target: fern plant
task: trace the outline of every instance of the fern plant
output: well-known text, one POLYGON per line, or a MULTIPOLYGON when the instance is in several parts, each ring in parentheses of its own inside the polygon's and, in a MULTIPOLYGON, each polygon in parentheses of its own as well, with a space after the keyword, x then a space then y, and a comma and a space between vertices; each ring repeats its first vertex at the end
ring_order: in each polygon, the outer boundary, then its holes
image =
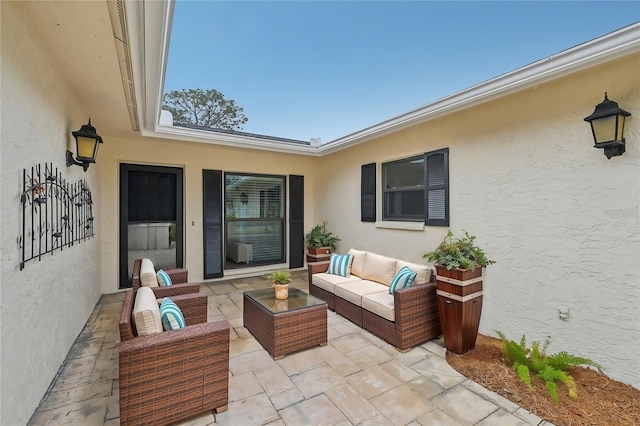
POLYGON ((527 349, 525 336, 524 334, 519 342, 507 339, 503 333, 496 330, 503 343, 503 352, 509 364, 513 366, 518 375, 528 388, 533 389, 532 374, 544 382, 555 405, 559 405, 559 399, 556 382, 561 382, 567 387, 569 397, 577 400, 577 393, 574 378, 566 371, 570 366, 584 365, 591 366, 600 370, 601 368, 598 364, 586 358, 571 355, 564 351, 553 355, 547 355, 546 351, 551 341, 547 338, 541 348, 540 341, 533 341, 531 348, 527 349))
POLYGON ((336 249, 336 243, 341 241, 339 237, 326 229, 327 223, 326 221, 321 224, 316 225, 305 237, 308 246, 313 248, 330 247, 334 252, 336 249))
POLYGON ((290 284, 292 280, 291 275, 288 271, 284 270, 278 270, 280 271, 275 271, 271 273, 267 276, 267 280, 273 285, 286 285, 290 284))

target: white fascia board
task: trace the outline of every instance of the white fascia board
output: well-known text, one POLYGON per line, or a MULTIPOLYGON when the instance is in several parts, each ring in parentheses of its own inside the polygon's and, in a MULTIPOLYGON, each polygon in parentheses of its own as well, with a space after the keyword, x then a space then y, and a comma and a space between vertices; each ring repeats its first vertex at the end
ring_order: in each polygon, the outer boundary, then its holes
POLYGON ((319 151, 323 154, 334 152, 413 125, 481 104, 536 85, 640 51, 640 22, 626 27, 599 38, 574 47, 511 72, 507 73, 391 119, 320 146, 319 151))
POLYGON ((142 136, 210 144, 228 146, 237 148, 254 149, 285 153, 312 156, 319 156, 317 148, 309 145, 290 143, 280 141, 254 137, 219 133, 181 127, 175 126, 158 126, 152 131, 145 129, 141 129, 142 136))

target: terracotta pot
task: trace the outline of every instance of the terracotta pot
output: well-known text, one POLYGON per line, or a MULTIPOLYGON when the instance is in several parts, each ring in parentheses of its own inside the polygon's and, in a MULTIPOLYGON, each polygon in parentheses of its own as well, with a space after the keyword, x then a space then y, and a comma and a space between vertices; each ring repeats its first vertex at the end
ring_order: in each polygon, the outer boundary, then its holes
POLYGON ((439 315, 446 348, 455 353, 462 354, 474 349, 478 331, 482 308, 483 288, 482 276, 483 268, 477 267, 473 270, 452 269, 448 270, 440 265, 436 265, 436 283, 439 315))
POLYGON ((288 298, 288 291, 289 285, 287 284, 284 285, 274 284, 275 292, 275 298, 278 300, 284 300, 288 298))

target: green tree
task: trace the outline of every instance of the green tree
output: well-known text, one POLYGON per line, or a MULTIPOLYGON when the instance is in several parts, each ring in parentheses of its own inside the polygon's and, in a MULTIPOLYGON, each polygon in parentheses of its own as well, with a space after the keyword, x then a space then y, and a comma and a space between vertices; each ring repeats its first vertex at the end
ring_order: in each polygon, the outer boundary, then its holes
POLYGON ((163 109, 171 112, 175 123, 190 124, 206 127, 229 130, 242 130, 241 126, 248 121, 247 117, 243 114, 243 108, 237 106, 234 100, 225 99, 223 94, 213 89, 206 90, 200 89, 183 89, 166 93, 163 98, 163 109))

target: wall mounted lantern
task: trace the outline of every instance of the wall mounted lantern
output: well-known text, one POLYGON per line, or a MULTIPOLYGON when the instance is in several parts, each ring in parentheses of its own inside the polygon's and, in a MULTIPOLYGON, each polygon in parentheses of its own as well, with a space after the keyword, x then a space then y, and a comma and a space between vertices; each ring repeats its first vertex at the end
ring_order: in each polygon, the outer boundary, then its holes
POLYGON ((605 156, 609 159, 613 156, 617 156, 622 155, 625 151, 625 140, 623 136, 625 117, 631 116, 630 113, 619 108, 617 103, 608 99, 606 91, 604 100, 596 106, 594 112, 583 120, 590 123, 595 143, 594 148, 603 148, 605 156))
POLYGON ((99 144, 103 143, 102 138, 96 133, 96 129, 91 124, 90 118, 88 124, 84 125, 77 131, 72 132, 76 142, 76 150, 77 154, 75 160, 73 157, 73 153, 67 149, 66 154, 66 163, 67 167, 74 165, 82 166, 86 173, 90 163, 95 163, 99 144))

